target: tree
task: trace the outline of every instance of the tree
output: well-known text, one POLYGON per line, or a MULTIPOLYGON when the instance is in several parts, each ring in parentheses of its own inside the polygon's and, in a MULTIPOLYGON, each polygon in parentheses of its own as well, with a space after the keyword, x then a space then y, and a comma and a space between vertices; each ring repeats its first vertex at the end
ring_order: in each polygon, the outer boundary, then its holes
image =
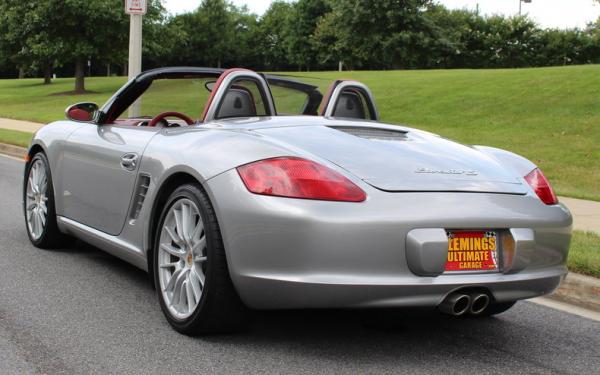
POLYGON ((316 50, 315 45, 312 39, 316 28, 321 18, 331 11, 329 4, 323 0, 300 0, 293 4, 290 15, 287 21, 286 36, 287 52, 291 61, 296 64, 299 70, 305 69, 308 70, 316 64, 316 50))
MULTIPOLYGON (((429 0, 276 0, 260 19, 245 7, 236 7, 228 0, 203 0, 195 11, 168 17, 160 0, 149 0, 148 12, 144 17, 143 68, 171 65, 240 66, 258 69, 280 70, 293 68, 302 70, 334 68, 340 60, 349 68, 376 69, 518 67, 600 62, 600 23, 590 24, 586 29, 544 30, 526 17, 482 16, 470 10, 450 10, 429 0)), ((75 63, 77 93, 85 90, 84 79, 85 61, 90 60, 126 66, 129 22, 123 11, 122 0, 0 0, 0 65, 4 74, 14 74, 15 65, 30 74, 44 73, 45 81, 49 82, 53 70, 73 72, 64 65, 75 63)))
POLYGON ((193 12, 181 14, 175 17, 169 22, 169 26, 177 36, 171 43, 173 50, 174 60, 187 65, 204 65, 221 67, 224 63, 232 60, 234 51, 244 47, 237 42, 236 27, 236 14, 237 8, 224 0, 203 0, 199 7, 193 12))
POLYGON ((234 36, 233 32, 234 23, 231 10, 234 9, 231 4, 223 0, 203 0, 198 11, 200 15, 200 22, 198 26, 202 28, 202 32, 206 37, 206 47, 203 51, 206 60, 220 68, 223 62, 231 57, 233 49, 234 36))
POLYGON ((256 15, 249 12, 246 6, 239 7, 231 6, 229 11, 231 15, 231 25, 233 34, 232 39, 232 49, 227 63, 231 66, 246 67, 255 69, 264 67, 263 58, 264 51, 259 47, 261 42, 261 36, 258 19, 256 15))
MULTIPOLYGON (((177 27, 173 27, 170 24, 172 20, 167 14, 165 9, 160 0, 150 0, 148 3, 147 12, 143 19, 143 32, 142 45, 143 67, 147 65, 154 67, 170 60, 173 54, 177 54, 178 51, 173 48, 174 42, 178 40, 180 31, 177 27)), ((106 63, 127 61, 127 50, 123 50, 122 55, 112 59, 106 63)))
POLYGON ((204 51, 208 48, 206 37, 201 27, 200 13, 197 9, 196 11, 178 15, 169 20, 167 27, 176 37, 171 39, 169 44, 170 48, 168 63, 178 65, 205 65, 204 58, 204 51))
POLYGON ((585 63, 600 63, 600 17, 595 23, 589 24, 585 30, 585 33, 588 39, 587 45, 585 49, 585 63))
POLYGON ((19 2, 14 0, 2 0, 0 3, 0 64, 4 65, 13 64, 21 66, 18 55, 21 50, 18 37, 22 32, 19 26, 23 26, 23 22, 16 23, 16 19, 23 19, 24 13, 24 7, 14 7, 14 5, 19 5, 19 2), (18 26, 20 30, 16 30, 18 26))
MULTIPOLYGON (((320 46, 329 45, 337 58, 343 59, 346 63, 356 67, 381 68, 409 68, 423 65, 423 57, 431 54, 434 50, 442 47, 439 29, 427 18, 425 11, 431 4, 431 0, 330 0, 332 10, 319 24, 319 29, 314 36, 320 46)), ((321 56, 326 60, 331 58, 321 49, 321 56)))
MULTIPOLYGON (((43 70, 46 83, 49 83, 53 67, 75 62, 75 92, 80 93, 85 91, 84 75, 86 60, 96 59, 106 63, 121 63, 126 60, 129 30, 128 16, 124 13, 122 0, 37 0, 32 2, 15 0, 0 0, 0 56, 32 72, 43 70)), ((144 40, 144 51, 152 56, 160 55, 169 44, 169 40, 165 36, 163 28, 166 22, 165 11, 159 0, 149 0, 148 12, 144 17, 144 32, 148 35, 144 40)))
POLYGON ((278 70, 289 66, 290 60, 288 55, 286 42, 289 32, 290 16, 292 9, 292 4, 282 1, 274 1, 265 13, 260 20, 258 27, 259 37, 259 44, 262 51, 263 64, 266 68, 278 70))
POLYGON ((338 21, 341 16, 334 7, 331 13, 326 14, 318 22, 313 37, 313 44, 318 57, 318 62, 320 66, 333 66, 336 62, 345 61, 352 67, 352 46, 344 43, 340 40, 346 35, 338 30, 338 21))
POLYGON ((45 67, 47 79, 52 65, 75 61, 75 93, 85 93, 84 76, 86 61, 92 58, 109 59, 113 56, 121 56, 127 45, 128 24, 121 0, 38 0, 34 2, 23 2, 12 0, 1 0, 3 17, 7 21, 6 28, 11 29, 11 42, 17 41, 22 46, 20 51, 13 50, 13 60, 26 65, 30 68, 45 67))
POLYGON ((3 51, 2 56, 5 62, 11 62, 19 66, 20 70, 36 71, 41 69, 44 73, 44 84, 51 84, 52 67, 56 65, 62 53, 62 47, 53 42, 48 22, 45 16, 48 12, 49 3, 32 3, 10 0, 2 0, 0 4, 0 51, 3 51))
POLYGON ((75 93, 85 93, 85 67, 86 61, 92 58, 105 58, 105 56, 118 56, 127 48, 128 34, 128 21, 122 6, 122 0, 97 0, 93 1, 81 0, 39 0, 38 3, 50 3, 51 12, 45 15, 49 21, 50 34, 53 36, 55 45, 64 45, 64 60, 75 62, 75 93))
POLYGON ((481 33, 485 20, 475 12, 466 9, 456 10, 450 10, 441 5, 433 5, 427 10, 426 15, 440 30, 440 34, 448 48, 444 51, 440 51, 435 58, 438 60, 438 65, 447 68, 466 66, 473 67, 469 64, 482 60, 481 56, 475 56, 472 51, 477 51, 476 54, 481 54, 485 48, 481 43, 481 33))

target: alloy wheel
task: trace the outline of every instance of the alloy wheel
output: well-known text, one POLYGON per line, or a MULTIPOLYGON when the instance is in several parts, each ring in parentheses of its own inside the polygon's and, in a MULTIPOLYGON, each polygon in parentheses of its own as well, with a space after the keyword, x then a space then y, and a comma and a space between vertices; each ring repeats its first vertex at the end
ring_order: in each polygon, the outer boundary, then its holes
POLYGON ((30 169, 26 189, 26 216, 28 229, 31 236, 34 240, 39 240, 44 231, 47 222, 48 208, 46 203, 48 199, 47 195, 48 179, 44 162, 40 159, 36 159, 30 169))
POLYGON ((205 283, 205 275, 207 263, 206 238, 203 222, 197 205, 189 199, 183 198, 176 201, 169 210, 165 218, 160 234, 158 252, 158 268, 159 284, 164 302, 173 317, 179 319, 188 318, 195 310, 201 299, 205 283))

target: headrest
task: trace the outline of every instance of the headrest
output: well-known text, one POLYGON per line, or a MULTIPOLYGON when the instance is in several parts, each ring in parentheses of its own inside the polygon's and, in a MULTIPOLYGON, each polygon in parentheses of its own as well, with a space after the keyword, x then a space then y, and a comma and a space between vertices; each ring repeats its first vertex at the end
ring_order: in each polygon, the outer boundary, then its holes
POLYGON ((339 97, 338 101, 334 110, 333 115, 335 117, 340 117, 362 119, 366 119, 364 108, 360 97, 357 93, 348 91, 344 91, 339 97))
POLYGON ((252 117, 257 115, 255 104, 250 91, 246 89, 229 88, 223 99, 216 118, 243 117, 252 117))

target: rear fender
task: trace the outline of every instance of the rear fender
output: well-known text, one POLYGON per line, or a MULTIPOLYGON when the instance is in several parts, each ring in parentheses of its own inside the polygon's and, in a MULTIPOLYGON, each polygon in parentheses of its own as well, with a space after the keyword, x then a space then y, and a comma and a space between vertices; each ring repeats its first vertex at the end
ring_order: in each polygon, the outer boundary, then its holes
MULTIPOLYGON (((144 204, 138 221, 145 223, 143 237, 143 247, 146 251, 150 248, 153 235, 151 225, 155 215, 160 214, 160 207, 154 207, 163 186, 175 175, 185 175, 206 187, 206 181, 236 167, 258 160, 286 155, 295 156, 295 152, 273 144, 261 136, 239 131, 195 127, 193 128, 166 129, 158 136, 154 137, 147 147, 140 164, 140 173, 151 177, 144 204)), ((211 191, 206 192, 212 197, 211 191)))
POLYGON ((504 150, 492 147, 484 146, 473 146, 474 148, 494 158, 503 166, 514 173, 518 177, 522 178, 528 174, 537 167, 533 162, 517 154, 504 150))

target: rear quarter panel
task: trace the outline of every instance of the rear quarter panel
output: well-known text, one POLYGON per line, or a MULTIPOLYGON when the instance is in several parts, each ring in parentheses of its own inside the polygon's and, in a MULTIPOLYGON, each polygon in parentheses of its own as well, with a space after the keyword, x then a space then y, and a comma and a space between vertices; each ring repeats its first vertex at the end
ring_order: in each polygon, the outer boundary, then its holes
POLYGON ((296 155, 293 151, 274 145, 258 134, 241 131, 194 127, 195 128, 166 129, 154 138, 147 147, 142 159, 139 172, 151 175, 151 181, 144 206, 140 215, 145 225, 143 237, 143 249, 149 249, 152 237, 150 225, 154 212, 154 208, 161 186, 172 176, 178 173, 185 173, 192 176, 204 185, 206 181, 235 167, 257 160, 285 155, 296 155))

